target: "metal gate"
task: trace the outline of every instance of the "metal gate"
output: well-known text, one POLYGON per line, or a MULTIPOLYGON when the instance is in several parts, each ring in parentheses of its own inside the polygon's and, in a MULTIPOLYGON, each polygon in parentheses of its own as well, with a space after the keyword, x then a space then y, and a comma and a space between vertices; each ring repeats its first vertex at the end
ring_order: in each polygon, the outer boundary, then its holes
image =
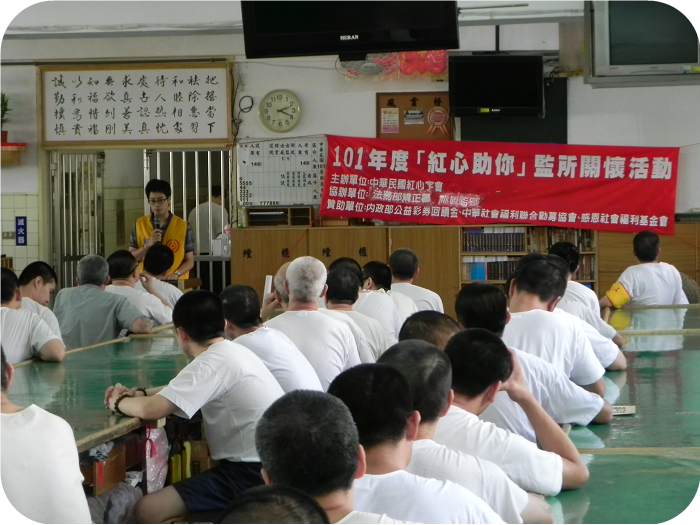
POLYGON ((49 151, 52 202, 53 234, 53 265, 59 277, 59 287, 70 287, 76 285, 77 271, 77 263, 84 256, 90 254, 104 255, 103 177, 105 156, 104 152, 49 151))
MULTIPOLYGON (((144 187, 152 178, 163 179, 169 182, 172 190, 171 203, 171 212, 189 222, 191 211, 209 202, 212 186, 221 185, 223 199, 222 206, 228 213, 229 223, 235 219, 235 209, 232 205, 235 188, 233 181, 233 149, 217 149, 215 150, 144 150, 144 187)), ((210 211, 207 223, 199 225, 199 213, 195 213, 190 225, 195 241, 195 266, 191 274, 203 280, 202 288, 211 290, 217 293, 230 283, 230 255, 212 253, 212 240, 225 231, 226 222, 222 216, 220 224, 213 224, 210 211), (199 253, 204 235, 208 237, 210 250, 206 253, 199 253)), ((151 213, 147 202, 144 208, 145 215, 151 213)))

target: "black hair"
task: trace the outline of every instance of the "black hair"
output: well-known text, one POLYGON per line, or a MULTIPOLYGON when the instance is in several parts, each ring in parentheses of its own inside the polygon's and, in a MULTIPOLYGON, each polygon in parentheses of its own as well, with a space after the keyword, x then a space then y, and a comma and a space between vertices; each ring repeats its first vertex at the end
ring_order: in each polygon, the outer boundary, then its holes
POLYGON ((202 344, 213 339, 223 336, 225 324, 221 299, 212 292, 204 290, 194 290, 186 293, 179 298, 173 309, 172 317, 175 328, 182 328, 189 337, 197 343, 202 344))
POLYGON ((258 295, 254 288, 246 285, 230 285, 223 290, 220 294, 223 306, 224 318, 239 328, 244 329, 262 325, 262 320, 260 316, 260 304, 258 295))
POLYGON ((452 382, 452 367, 448 356, 434 345, 420 340, 408 340, 397 343, 385 351, 376 362, 392 366, 400 371, 409 384, 415 410, 419 411, 422 422, 431 422, 437 420, 446 403, 452 382))
POLYGON ((166 181, 162 179, 151 179, 146 185, 144 190, 147 199, 151 198, 150 197, 150 193, 160 193, 164 194, 166 198, 170 198, 172 193, 170 184, 166 181))
POLYGON ((222 186, 220 185, 213 185, 211 188, 210 192, 211 196, 217 198, 222 196, 222 186))
POLYGON ((371 278, 377 288, 387 290, 391 290, 391 278, 392 276, 390 267, 385 263, 378 261, 371 261, 362 266, 363 276, 363 284, 366 279, 371 278))
POLYGON ((326 299, 335 303, 352 305, 358 300, 361 283, 355 274, 343 268, 338 268, 328 272, 326 283, 328 287, 326 294, 326 299))
POLYGON ((637 259, 641 262, 655 262, 658 256, 660 241, 659 236, 655 233, 647 230, 643 230, 634 236, 633 243, 634 252, 637 259))
POLYGON ((10 302, 13 298, 19 285, 18 279, 16 275, 11 269, 2 266, 1 271, 1 290, 0 297, 3 304, 10 302))
POLYGON ((349 408, 358 430, 360 443, 363 447, 368 448, 388 442, 397 442, 405 436, 407 420, 414 410, 412 396, 408 382, 398 370, 391 366, 383 364, 369 363, 355 366, 339 374, 329 386, 328 393, 337 397, 349 408))
POLYGON ((413 278, 418 268, 418 258, 414 251, 407 248, 399 248, 391 254, 388 263, 394 278, 402 280, 408 280, 413 278))
POLYGON ((279 398, 265 411, 256 427, 255 442, 260 461, 274 483, 288 485, 301 490, 315 498, 340 490, 347 491, 351 489, 358 466, 358 432, 352 417, 346 405, 334 396, 321 392, 306 390, 295 390, 279 398))
POLYGON ((574 273, 578 267, 580 256, 578 247, 572 243, 564 241, 560 241, 552 245, 548 250, 548 255, 556 255, 562 258, 569 266, 569 273, 574 273))
POLYGON ((249 489, 237 497, 222 513, 216 523, 227 524, 267 524, 271 523, 286 524, 326 524, 330 523, 328 516, 322 507, 311 497, 302 491, 292 487, 274 484, 276 485, 259 486, 249 489))
POLYGON ((354 274, 359 281, 358 288, 360 288, 364 282, 362 268, 358 262, 354 259, 347 257, 342 257, 333 261, 328 267, 329 272, 339 269, 344 269, 354 274))
POLYGON ((492 283, 478 282, 472 282, 462 287, 455 302, 455 308, 457 319, 463 328, 482 328, 488 330, 500 337, 503 333, 506 325, 507 315, 507 300, 503 291, 492 283))
POLYGON ((7 390, 9 380, 8 375, 8 365, 4 350, 0 345, 0 388, 3 392, 7 390))
MULTIPOLYGON (((564 259, 557 255, 552 254, 547 256, 547 261, 555 265, 567 282, 570 275, 570 269, 568 263, 564 259)), ((561 296, 565 292, 566 288, 563 289, 561 296)))
POLYGON ((442 345, 441 335, 446 335, 450 337, 460 330, 456 322, 449 316, 443 313, 431 310, 425 310, 414 313, 406 319, 401 328, 397 340, 402 341, 414 339, 425 341, 439 347, 442 345))
POLYGON ((174 254, 170 248, 163 244, 157 244, 150 247, 145 254, 143 261, 143 269, 150 274, 157 276, 162 274, 170 269, 174 263, 174 254))
POLYGON ((452 364, 452 387, 455 392, 471 399, 483 394, 490 386, 500 381, 506 381, 512 373, 512 361, 510 352, 499 336, 485 329, 477 328, 471 328, 463 331, 453 337, 448 344, 445 351, 452 364))
POLYGON ((562 297, 566 289, 567 281, 557 265, 550 261, 546 260, 537 260, 525 265, 512 276, 516 289, 536 295, 541 301, 548 302, 558 297, 562 297))
POLYGON ((52 267, 48 263, 41 261, 34 261, 26 266, 19 276, 19 285, 24 287, 38 277, 41 277, 44 283, 58 283, 58 278, 56 273, 52 267))
POLYGON ((127 250, 117 250, 107 258, 107 262, 109 265, 109 275, 112 280, 128 279, 138 266, 138 262, 132 253, 127 250))

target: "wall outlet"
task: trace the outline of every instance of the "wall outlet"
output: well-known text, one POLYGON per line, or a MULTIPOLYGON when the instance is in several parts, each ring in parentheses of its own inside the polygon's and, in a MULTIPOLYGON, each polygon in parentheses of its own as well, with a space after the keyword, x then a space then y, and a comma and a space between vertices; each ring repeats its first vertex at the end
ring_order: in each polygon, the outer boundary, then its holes
POLYGON ((3 231, 2 234, 2 239, 4 240, 8 239, 12 240, 15 239, 15 232, 13 231, 3 231))

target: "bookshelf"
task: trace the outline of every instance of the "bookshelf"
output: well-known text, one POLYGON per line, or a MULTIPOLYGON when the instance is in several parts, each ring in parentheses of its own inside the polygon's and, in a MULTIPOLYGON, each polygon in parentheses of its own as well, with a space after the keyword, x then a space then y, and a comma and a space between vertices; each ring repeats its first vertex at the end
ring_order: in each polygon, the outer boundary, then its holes
POLYGON ((589 230, 519 225, 509 226, 467 226, 461 228, 460 281, 462 285, 475 281, 485 281, 505 288, 506 279, 512 274, 519 259, 528 253, 535 252, 545 253, 552 244, 562 241, 571 242, 580 248, 580 264, 575 280, 597 291, 597 232, 589 230))

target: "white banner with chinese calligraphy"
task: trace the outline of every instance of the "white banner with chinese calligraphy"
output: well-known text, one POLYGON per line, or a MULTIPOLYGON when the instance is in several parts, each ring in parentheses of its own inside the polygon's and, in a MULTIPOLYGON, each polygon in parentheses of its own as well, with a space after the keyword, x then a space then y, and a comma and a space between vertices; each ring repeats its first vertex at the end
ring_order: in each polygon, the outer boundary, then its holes
POLYGON ((647 229, 664 234, 673 234, 679 148, 664 148, 445 141, 441 142, 374 139, 328 136, 328 156, 321 208, 321 215, 373 218, 389 221, 458 225, 465 224, 516 223, 630 232, 647 229))
POLYGON ((86 66, 62 67, 46 67, 41 69, 43 143, 48 144, 143 142, 200 142, 216 140, 231 141, 229 110, 230 91, 228 65, 223 62, 203 64, 115 65, 95 67, 86 66))

